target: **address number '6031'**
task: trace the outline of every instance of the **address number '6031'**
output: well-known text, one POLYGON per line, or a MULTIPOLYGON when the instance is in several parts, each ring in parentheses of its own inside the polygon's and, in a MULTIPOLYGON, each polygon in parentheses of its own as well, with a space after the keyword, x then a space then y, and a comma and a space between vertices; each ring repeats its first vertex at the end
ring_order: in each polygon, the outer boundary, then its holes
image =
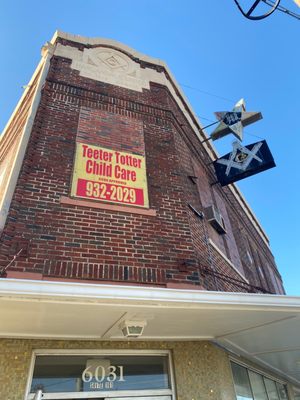
POLYGON ((114 381, 125 382, 123 370, 123 366, 116 366, 110 365, 112 366, 107 367, 107 371, 102 365, 98 365, 97 367, 93 366, 88 366, 82 373, 82 381, 86 383, 91 382, 94 377, 97 382, 103 382, 105 378, 110 382, 116 382, 114 381), (119 373, 117 376, 117 369, 119 369, 119 373), (93 372, 91 370, 92 368, 93 372))

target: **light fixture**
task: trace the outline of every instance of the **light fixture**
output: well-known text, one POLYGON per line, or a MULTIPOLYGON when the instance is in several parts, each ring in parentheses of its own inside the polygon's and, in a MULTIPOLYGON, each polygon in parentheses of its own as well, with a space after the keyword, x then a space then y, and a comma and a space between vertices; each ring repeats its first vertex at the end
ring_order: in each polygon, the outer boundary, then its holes
POLYGON ((135 337, 135 338, 139 337, 143 334, 144 328, 147 324, 148 323, 144 320, 137 320, 139 321, 131 320, 124 320, 119 326, 122 332, 124 337, 135 337))

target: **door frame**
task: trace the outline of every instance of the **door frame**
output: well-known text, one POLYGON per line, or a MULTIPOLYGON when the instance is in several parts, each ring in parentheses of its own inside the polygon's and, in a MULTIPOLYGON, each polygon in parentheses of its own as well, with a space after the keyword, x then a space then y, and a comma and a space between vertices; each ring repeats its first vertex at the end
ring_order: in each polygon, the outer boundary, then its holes
POLYGON ((131 400, 128 398, 139 398, 142 400, 176 400, 174 375, 172 355, 170 350, 154 350, 132 349, 69 349, 37 349, 32 352, 31 361, 28 376, 24 400, 34 400, 34 394, 30 394, 31 383, 33 378, 33 374, 36 358, 39 356, 62 356, 66 355, 71 356, 81 355, 92 356, 98 355, 107 356, 113 355, 128 356, 140 355, 141 356, 164 356, 168 358, 169 377, 171 388, 167 389, 142 390, 110 391, 104 391, 100 393, 92 392, 75 392, 47 393, 43 394, 43 400, 78 399, 90 399, 119 400, 131 400))

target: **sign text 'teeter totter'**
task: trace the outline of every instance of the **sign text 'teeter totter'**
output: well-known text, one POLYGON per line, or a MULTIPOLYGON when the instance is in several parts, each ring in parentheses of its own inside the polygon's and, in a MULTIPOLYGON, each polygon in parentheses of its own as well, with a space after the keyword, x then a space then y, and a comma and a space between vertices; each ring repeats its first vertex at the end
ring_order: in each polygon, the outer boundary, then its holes
POLYGON ((115 203, 125 204, 147 208, 149 206, 146 174, 145 157, 143 156, 114 150, 77 142, 71 194, 73 196, 115 203))

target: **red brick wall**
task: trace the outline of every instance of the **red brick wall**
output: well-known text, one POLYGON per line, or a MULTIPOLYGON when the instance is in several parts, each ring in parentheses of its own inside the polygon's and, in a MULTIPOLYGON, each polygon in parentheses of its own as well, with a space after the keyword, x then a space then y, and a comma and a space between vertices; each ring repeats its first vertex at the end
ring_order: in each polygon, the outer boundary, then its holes
POLYGON ((81 107, 80 109, 78 127, 76 140, 82 143, 86 143, 110 148, 121 151, 135 153, 133 154, 145 155, 145 148, 143 130, 143 124, 142 120, 136 119, 97 109, 86 107, 81 107))
MULTIPOLYGON (((211 290, 245 290, 218 277, 220 283, 216 286, 216 278, 204 273, 202 267, 241 279, 222 257, 210 249, 207 238, 215 234, 220 243, 226 240, 214 231, 205 219, 199 217, 190 209, 189 204, 201 212, 208 203, 213 201, 210 185, 214 178, 209 159, 168 90, 163 86, 151 83, 151 89, 141 93, 80 77, 77 71, 70 69, 70 60, 58 57, 53 57, 27 151, 1 242, 1 249, 8 249, 7 260, 13 257, 19 243, 28 241, 29 248, 26 254, 16 260, 10 268, 10 273, 25 272, 36 273, 44 279, 86 279, 109 282, 141 283, 151 285, 183 285, 190 284, 200 288, 205 287, 211 290), (121 212, 113 208, 109 209, 94 208, 92 202, 87 206, 62 203, 62 198, 69 197, 76 140, 146 155, 146 165, 150 205, 153 215, 130 213, 130 207, 121 212), (203 185, 194 183, 188 176, 201 175, 207 183, 203 185)), ((224 203, 230 219, 238 213, 250 239, 270 257, 269 251, 247 219, 239 205, 231 198, 228 190, 217 187, 218 195, 224 203)), ((234 241, 234 246, 227 240, 228 254, 232 254, 230 247, 235 247, 234 257, 238 258, 244 267, 241 244, 234 241)), ((257 279, 250 276, 250 283, 257 284, 257 279)), ((232 227, 231 243, 235 235, 232 227)), ((267 290, 267 283, 261 282, 267 290)))

